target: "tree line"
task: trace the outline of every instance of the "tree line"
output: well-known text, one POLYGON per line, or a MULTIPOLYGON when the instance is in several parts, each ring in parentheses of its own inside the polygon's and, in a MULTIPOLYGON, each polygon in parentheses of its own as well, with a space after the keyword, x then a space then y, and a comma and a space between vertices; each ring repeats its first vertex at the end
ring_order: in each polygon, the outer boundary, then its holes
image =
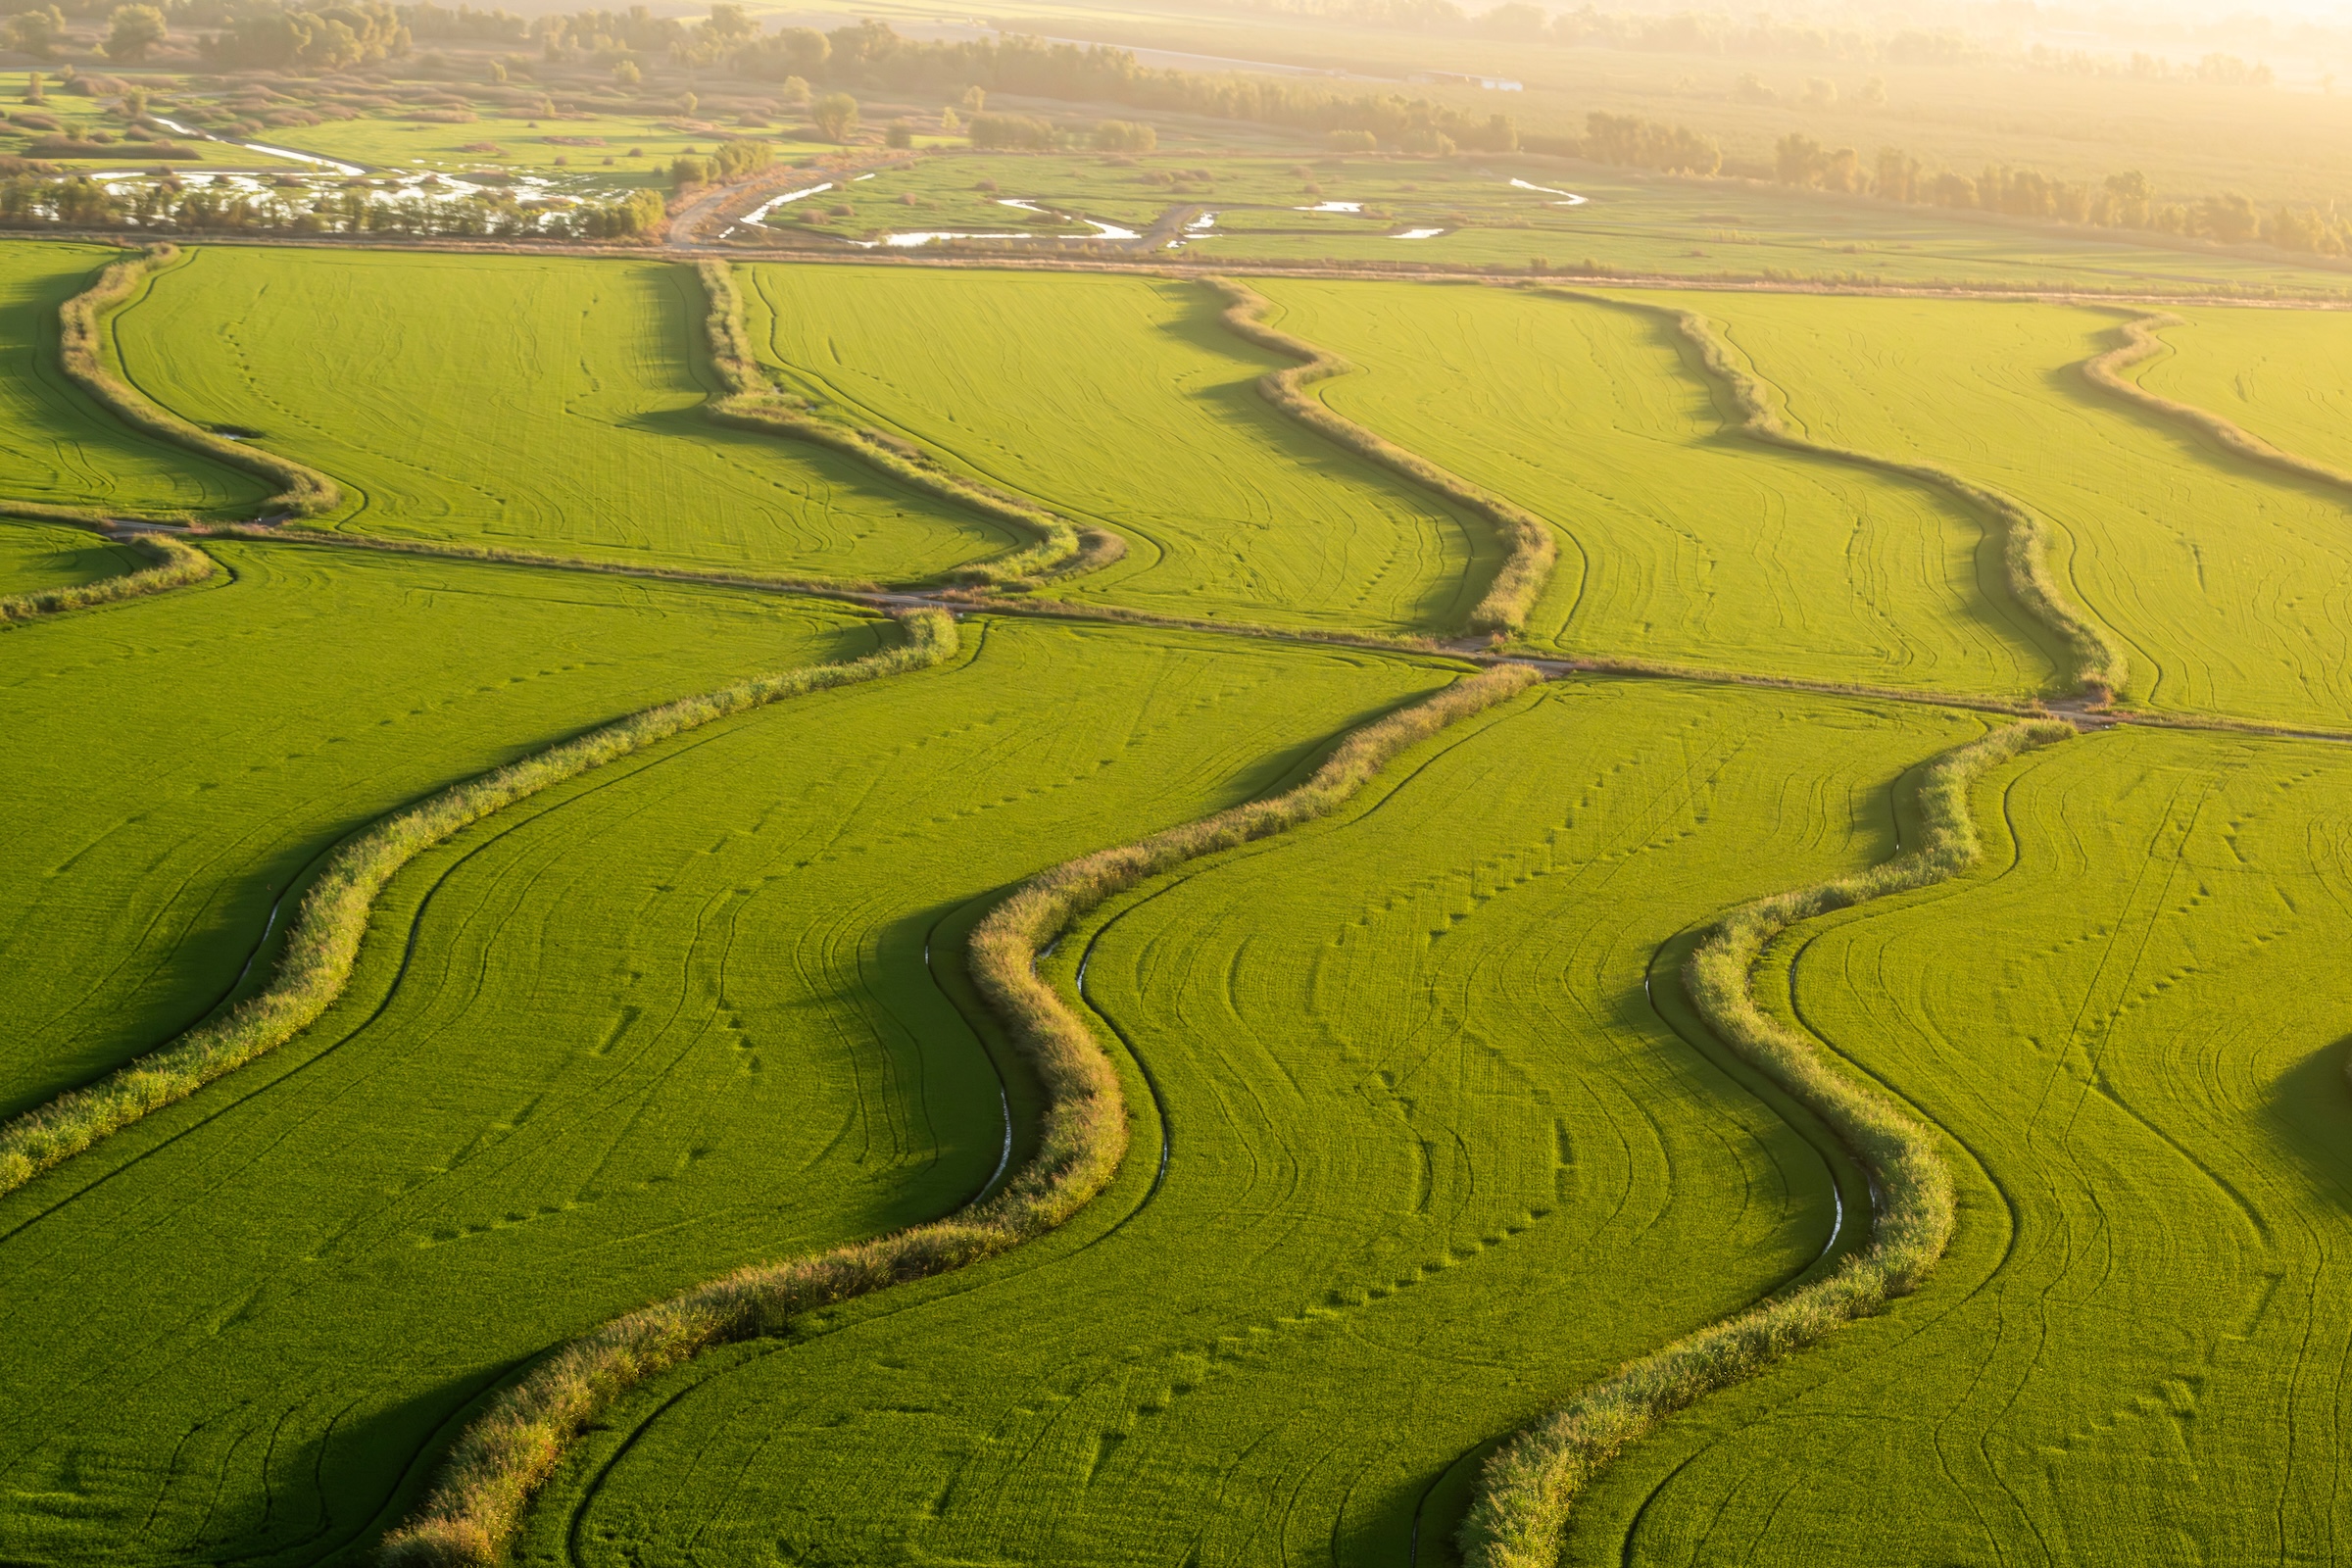
POLYGON ((2224 193, 2184 199, 2164 197, 2140 171, 2122 171, 2095 182, 2063 180, 2033 170, 1992 164, 1974 175, 1948 170, 1934 170, 1897 148, 1882 148, 1868 165, 1853 147, 1831 149, 1810 136, 1791 131, 1777 145, 1774 177, 1783 185, 1873 196, 1904 204, 2000 213, 2011 216, 2239 244, 2262 240, 2286 251, 2327 256, 2352 255, 2352 219, 2329 209, 2278 205, 2266 212, 2243 194, 2224 193))

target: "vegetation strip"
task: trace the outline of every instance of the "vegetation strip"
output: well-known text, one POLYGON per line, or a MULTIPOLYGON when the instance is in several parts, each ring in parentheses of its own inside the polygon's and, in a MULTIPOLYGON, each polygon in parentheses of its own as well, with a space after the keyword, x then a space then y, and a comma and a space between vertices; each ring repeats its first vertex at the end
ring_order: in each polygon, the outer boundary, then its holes
POLYGON ((759 676, 720 690, 649 709, 433 796, 420 805, 387 818, 333 857, 303 901, 269 990, 85 1088, 73 1091, 0 1127, 0 1196, 155 1110, 173 1102, 281 1044, 317 1018, 347 985, 376 893, 415 856, 510 804, 683 731, 777 700, 932 665, 953 655, 957 643, 951 616, 925 610, 904 617, 908 640, 902 647, 851 662, 759 676))
POLYGON ((104 315, 126 302, 150 276, 176 263, 181 253, 170 243, 159 243, 105 269, 92 286, 60 307, 62 363, 71 378, 132 426, 259 475, 281 488, 269 504, 284 515, 307 516, 319 514, 340 504, 341 490, 329 476, 260 448, 225 439, 165 410, 113 373, 103 361, 104 315))
POLYGON ((1486 517, 1496 529, 1507 554, 1494 581, 1469 615, 1468 630, 1481 633, 1518 632, 1552 571, 1558 548, 1550 525, 1535 514, 1369 431, 1304 392, 1306 386, 1347 372, 1351 368, 1339 357, 1264 323, 1269 301, 1245 285, 1227 278, 1203 278, 1230 303, 1221 319, 1233 333, 1262 348, 1306 362, 1298 366, 1268 372, 1257 383, 1267 401, 1330 439, 1486 517))
POLYGON ((1757 1005, 1749 984, 1765 946, 1788 927, 1824 914, 1948 879, 1976 862, 1981 849, 1968 808, 1968 791, 1982 774, 2031 750, 2073 737, 2078 731, 2060 720, 2037 720, 2003 727, 1935 758, 1924 770, 1915 798, 1924 830, 1922 847, 1867 871, 1759 900, 1733 909, 1705 932, 1684 968, 1684 988, 1710 1029, 1823 1119, 1870 1174, 1876 1195, 1870 1243, 1832 1274, 1627 1365, 1516 1438, 1490 1460, 1460 1539, 1468 1568, 1553 1568, 1576 1500, 1610 1459, 1677 1412, 1915 1289, 1940 1258, 1956 1221, 1950 1176, 1933 1135, 1891 1099, 1834 1067, 1811 1039, 1778 1022, 1757 1005))
POLYGON ((2111 703, 2129 675, 2126 659, 2094 622, 2065 597, 2048 570, 2045 530, 2039 518, 2021 503, 1939 466, 1892 459, 1811 439, 1791 431, 1766 398, 1760 381, 1734 362, 1728 345, 1705 316, 1669 306, 1568 289, 1547 289, 1555 296, 1642 312, 1669 319, 1699 355, 1702 365, 1731 394, 1743 418, 1743 432, 1754 439, 1788 449, 1826 456, 1921 480, 1943 489, 1968 506, 1996 517, 2002 526, 2004 567, 2011 593, 2021 605, 2064 643, 2075 662, 2066 675, 2070 684, 2096 704, 2111 703))
POLYGON ((2156 312, 2121 323, 2122 345, 2082 363, 2082 374, 2095 386, 2158 414, 2188 423, 2235 456, 2343 490, 2352 490, 2352 473, 2281 449, 2219 414, 2152 392, 2122 372, 2150 361, 2170 347, 2158 334, 2160 328, 2184 324, 2179 316, 2156 312))
MULTIPOLYGON (((126 536, 127 542, 158 560, 157 565, 84 584, 0 597, 0 626, 46 615, 153 594, 210 579, 220 568, 210 556, 165 533, 141 532, 126 536)), ((24 508, 0 507, 6 514, 87 525, 85 517, 67 509, 24 508)))
POLYGON ((955 575, 966 581, 1004 583, 1049 573, 1066 574, 1095 569, 1124 557, 1125 541, 1102 529, 1080 530, 1063 517, 954 475, 905 441, 812 416, 780 392, 760 369, 745 327, 741 295, 726 260, 699 262, 698 271, 710 300, 707 328, 711 359, 729 394, 711 407, 712 415, 726 422, 814 442, 844 453, 900 481, 1035 535, 1036 544, 1005 556, 958 568, 955 575))
POLYGON ((579 1433, 628 1389, 712 1347, 785 1332, 796 1315, 894 1285, 941 1274, 995 1255, 1059 1225, 1100 1193, 1115 1172, 1127 1148, 1127 1108, 1114 1067, 1085 1023, 1035 971, 1040 951, 1103 900, 1193 858, 1264 838, 1333 811, 1408 747, 1543 681, 1542 671, 1515 663, 1489 669, 1349 734, 1306 782, 1290 791, 1051 868, 1019 887, 975 927, 968 946, 973 979, 1039 1073, 1046 1106, 1036 1154, 984 1201, 942 1219, 817 1255, 749 1268, 618 1319, 564 1348, 508 1390, 460 1438, 419 1514, 386 1540, 384 1559, 395 1564, 488 1565, 501 1561, 530 1498, 579 1433))

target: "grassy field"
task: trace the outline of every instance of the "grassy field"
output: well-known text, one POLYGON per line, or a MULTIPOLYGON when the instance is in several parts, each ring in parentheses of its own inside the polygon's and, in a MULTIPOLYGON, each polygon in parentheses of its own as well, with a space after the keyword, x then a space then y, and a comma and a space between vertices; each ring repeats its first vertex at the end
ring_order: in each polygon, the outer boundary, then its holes
POLYGON ((1528 623, 1530 640, 1577 653, 1618 655, 1828 679, 1980 692, 2030 692, 2045 687, 2054 666, 2032 622, 2011 603, 2001 577, 1998 538, 1936 491, 1848 465, 1789 453, 1741 438, 1702 372, 1661 322, 1603 307, 1480 287, 1261 279, 1283 328, 1337 352, 1358 368, 1317 388, 1332 409, 1539 513, 1564 536, 1552 586, 1528 623))
POLYGON ((1156 1130, 1143 1130, 1114 1190, 1064 1232, 967 1276, 825 1313, 792 1340, 723 1353, 631 1396, 536 1514, 525 1561, 1362 1562, 1443 1558, 1477 1448, 1617 1359, 1739 1305, 1806 1267, 1832 1236, 1832 1176, 1820 1152, 1675 1029, 1672 979, 1647 990, 1658 946, 1729 900, 1891 853, 1887 785, 1908 763, 1979 727, 1931 710, 1593 681, 1532 696, 1408 753, 1348 813, 1138 890, 1062 944, 1054 961, 1129 1047, 1133 1102, 1161 1107, 1172 1136, 1161 1185, 1156 1130))
POLYGON ((137 570, 153 564, 134 550, 83 529, 0 517, 0 594, 73 586, 137 570))
POLYGON ((256 479, 129 430, 69 381, 58 362, 58 307, 90 284, 99 270, 120 253, 107 248, 12 240, 0 246, 0 501, 94 509, 137 514, 186 511, 208 515, 244 514, 269 493, 256 479))
POLYGON ((1112 528, 1130 541, 1126 562, 1056 590, 1064 596, 1181 615, 1401 631, 1443 630, 1459 624, 1484 589, 1501 556, 1488 527, 1284 418, 1254 389, 1258 375, 1290 363, 1248 346, 1219 324, 1222 302, 1199 285, 1135 278, 763 266, 742 268, 752 340, 795 388, 863 423, 874 422, 928 444, 973 475, 1027 493, 1077 520, 1112 528))
POLYGON ((196 1021, 236 985, 282 894, 338 838, 408 800, 638 707, 723 684, 745 673, 853 654, 871 643, 868 623, 833 610, 732 593, 569 574, 280 548, 216 545, 229 575, 202 587, 0 634, 0 679, 20 743, 0 769, 0 796, 44 807, 20 813, 0 849, 0 957, 12 980, 0 993, 0 1115, 13 1113, 112 1067, 196 1021))
POLYGON ((656 263, 202 249, 115 318, 124 373, 155 400, 199 423, 249 432, 271 449, 329 472, 347 489, 347 505, 322 523, 345 531, 685 567, 887 578, 921 577, 1015 544, 1010 535, 820 448, 714 425, 701 406, 719 390, 704 361, 701 289, 691 269, 656 263))
POLYGON ((2059 307, 2003 303, 1678 294, 1656 298, 1712 315, 1764 378, 1785 393, 1790 425, 1819 438, 1885 455, 1937 462, 2025 502, 2056 527, 2052 565, 2062 586, 2124 643, 2132 666, 2130 699, 2160 710, 2224 713, 2274 721, 2352 728, 2352 671, 2343 655, 2352 627, 2352 516, 2341 494, 2230 457, 2178 424, 2093 389, 2074 367, 2114 343, 2119 315, 2059 307))
POLYGON ((671 742, 536 797, 419 858, 389 889, 350 994, 305 1037, 0 1202, 0 1272, 52 1287, 13 1292, 14 1348, 0 1379, 0 1538, 50 1562, 167 1562, 196 1554, 357 1561, 475 1396, 519 1359, 644 1298, 745 1263, 887 1228, 954 1206, 990 1179, 1006 1136, 997 1070, 967 1021, 958 942, 993 891, 1043 863, 1228 804, 1280 782, 1313 758, 1318 738, 1450 676, 1411 662, 1159 636, 971 622, 960 667, 790 702, 671 742))
POLYGON ((2176 351, 2144 366, 2135 377, 2149 391, 2219 414, 2286 451, 2340 468, 2352 468, 2352 401, 2337 370, 2352 340, 2352 316, 2329 313, 2205 308, 2180 311, 2184 324, 2163 328, 2161 335, 2176 351))
POLYGON ((1607 1477, 1572 1539, 1571 1562, 1822 1564, 2331 1561, 2351 1520, 2341 1487, 2347 1396, 2335 1369, 2352 1346, 2340 1228, 2352 1181, 2352 1123, 2342 1080, 2348 990, 2332 913, 2347 905, 2345 758, 2328 746, 2121 731, 2034 760, 1980 791, 1988 857, 1978 873, 1881 912, 1861 909, 1806 928, 1775 955, 1797 1018, 1948 1132, 1964 1200, 1959 1243, 1926 1291, 1821 1350, 1675 1423, 1607 1477))

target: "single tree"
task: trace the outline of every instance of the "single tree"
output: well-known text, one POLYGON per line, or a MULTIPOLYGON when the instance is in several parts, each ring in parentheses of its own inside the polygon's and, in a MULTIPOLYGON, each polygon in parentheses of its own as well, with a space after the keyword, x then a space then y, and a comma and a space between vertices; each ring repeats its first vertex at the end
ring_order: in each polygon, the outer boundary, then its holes
POLYGON ((104 48, 109 59, 126 63, 143 61, 154 46, 164 41, 169 32, 164 12, 152 5, 125 5, 117 7, 110 16, 110 29, 104 48))
MULTIPOLYGON (((11 50, 44 59, 53 58, 65 32, 65 19, 58 7, 52 5, 17 14, 0 24, 0 36, 11 50)), ((39 74, 34 73, 25 97, 30 102, 41 102, 39 74)))
POLYGON ((838 143, 846 142, 858 125, 858 107, 856 100, 847 93, 833 93, 817 100, 811 107, 811 117, 820 133, 828 140, 838 143))

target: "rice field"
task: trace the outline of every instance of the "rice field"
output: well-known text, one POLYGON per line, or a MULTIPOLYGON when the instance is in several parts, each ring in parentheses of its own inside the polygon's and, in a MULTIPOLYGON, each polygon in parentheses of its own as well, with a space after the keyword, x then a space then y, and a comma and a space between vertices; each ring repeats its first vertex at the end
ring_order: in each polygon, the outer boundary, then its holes
POLYGON ((1022 542, 981 516, 960 513, 826 449, 714 425, 702 406, 720 394, 701 335, 707 304, 691 270, 664 264, 218 248, 197 253, 120 313, 114 328, 122 373, 156 402, 198 424, 234 433, 332 475, 346 490, 346 505, 318 524, 344 532, 680 568, 856 578, 923 578, 1022 542))
POLYGON ((924 444, 975 477, 1024 493, 1077 520, 1115 531, 1129 543, 1125 562, 1056 589, 1061 596, 1183 616, 1409 632, 1452 629, 1465 618, 1501 557, 1489 526, 1286 419, 1258 396, 1256 378, 1291 363, 1244 344, 1218 322, 1224 302, 1198 284, 1118 277, 762 266, 742 268, 752 340, 787 385, 823 406, 924 444))
MULTIPOLYGON (((0 1560, 58 1568, 1020 1564, 1032 1568, 2335 1562, 2350 1539, 2341 1228, 2352 1190, 2352 976, 2328 959, 2352 898, 2352 493, 2084 374, 2148 310, 2026 301, 1252 276, 1276 353, 1199 276, 741 263, 755 371, 710 334, 705 284, 682 259, 193 245, 98 323, 101 362, 200 437, 64 374, 58 315, 115 252, 0 244, 0 707, 15 741, 0 768, 0 1560), (273 1018, 295 993, 325 998, 241 1064, 180 1081, 136 1060, 204 1022, 273 1018), (2018 573, 2029 534, 2060 598, 2119 648, 2130 675, 2110 711, 2068 686, 2077 658, 2018 573), (1500 538, 1540 525, 1558 555, 1519 633, 1455 641, 1505 564, 1500 538), (342 493, 322 515, 216 534, 268 504, 217 436, 312 466, 342 493), (363 837, 394 863, 327 981, 308 924, 363 837), (942 591, 963 567, 1030 545, 1022 506, 1094 532, 1049 579, 942 591), (2083 733, 1954 785, 1953 761, 2041 699, 2083 733), (410 808, 455 784, 552 755, 582 766, 415 830, 410 808), (1531 1430, 1550 1494, 1514 1538, 1487 1460, 1531 1430), (1951 1221, 1891 1298, 1863 1285, 1918 1214, 1951 1221), (1775 898, 1789 923, 1746 969, 1713 935, 1775 898), (199 520, 158 538, 68 526, 40 510, 199 520), (1278 405, 1261 379, 1315 351, 1346 365, 1278 405), (613 721, 685 699, 694 722, 622 746, 613 721), (65 1144, 102 1080, 122 1115, 65 1144), (1873 898, 1897 859, 1934 884, 1873 898), (1705 317, 1721 356, 1652 306, 1705 317), (1857 1132, 1848 1090, 1886 1101, 1857 1132)), ((2348 466, 2332 314, 2183 306, 2132 380, 2318 465, 2348 466)), ((970 219, 1034 165, 1071 213, 1144 212, 1169 158, 1077 162, 908 160, 890 188, 970 219)), ((1274 240, 1318 171, 1252 155, 1182 172, 1274 240)), ((1367 174, 1404 208, 1475 197, 1469 167, 1399 161, 1367 174)))
POLYGON ((1676 1424, 1610 1473, 1571 1537, 1570 1563, 1754 1563, 2330 1561, 2348 1521, 2338 1484, 2346 1391, 2335 1370, 2352 1339, 2339 1286, 2348 1164, 2343 1043, 2352 988, 2328 954, 2347 894, 2345 758, 2332 746, 2130 731, 2057 749, 1988 783, 1978 806, 1989 852, 1979 873, 1892 907, 1830 917, 1774 955, 1784 1007, 1863 1072, 1894 1086, 1947 1136, 1964 1206, 1958 1244, 1929 1287, 1886 1316, 1676 1424))
POLYGON ((694 733, 533 798, 414 861, 389 890, 350 993, 299 1041, 0 1202, 0 1274, 60 1288, 12 1291, 16 1346, 0 1378, 0 1536, 54 1562, 166 1562, 201 1552, 326 1557, 355 1552, 415 1490, 469 1402, 522 1358, 643 1298, 747 1262, 889 1228, 956 1203, 987 1183, 1005 1152, 1007 1105, 987 1029, 957 960, 959 936, 1002 885, 1035 863, 1248 797, 1310 759, 1322 734, 1451 677, 1447 670, 1350 653, 1234 652, 1198 639, 976 624, 959 667, 787 703, 694 733), (84 1283, 101 1278, 108 1308, 94 1313, 84 1283))
POLYGON ((8 800, 44 803, 0 839, 0 1114, 12 1114, 163 1042, 269 969, 255 959, 283 899, 334 842, 416 796, 535 750, 594 722, 757 670, 862 652, 869 623, 846 614, 729 592, 574 574, 239 544, 213 546, 228 572, 212 584, 0 634, 0 687, 17 740, 0 771, 8 800))
POLYGON ((136 570, 148 564, 131 549, 83 528, 0 517, 0 595, 74 586, 136 570))
POLYGON ((2003 303, 1709 295, 1697 304, 1784 399, 1789 424, 1813 436, 1873 453, 1946 465, 2024 503, 2054 526, 2054 575, 2123 646, 2132 667, 2127 699, 2171 713, 2212 713, 2339 729, 2352 727, 2352 667, 2343 657, 2352 629, 2352 497, 2226 454, 2183 425, 2099 391, 2079 373, 2082 362, 2114 346, 2128 313, 2003 303))
POLYGON ((1328 407, 1537 512, 1561 535, 1560 564, 1527 629, 1531 642, 1572 653, 1631 657, 1796 676, 1972 692, 2034 692, 2049 684, 2054 666, 2041 632, 2011 600, 2001 574, 1999 538, 1948 497, 1915 482, 1745 440, 1704 373, 1659 320, 1602 306, 1481 287, 1278 280, 1265 282, 1282 328, 1341 354, 1355 369, 1317 388, 1328 407))
POLYGON ((1737 1307, 1803 1271, 1831 1241, 1837 1208, 1824 1155, 1710 1052, 1682 1037, 1670 971, 1649 991, 1658 947, 1723 901, 1882 858, 1892 835, 1888 783, 1913 760, 1981 728, 1936 711, 1602 682, 1562 686, 1401 758, 1389 787, 1343 819, 1218 858, 1124 898, 1065 943, 1054 963, 1110 1029, 1170 1132, 1162 1182, 1157 1130, 1142 1135, 1116 1189, 1062 1236, 901 1300, 828 1313, 784 1344, 710 1360, 628 1400, 536 1515, 523 1561, 813 1560, 1356 1562, 1439 1551, 1477 1448, 1620 1358, 1737 1307))
POLYGON ((2352 337, 2352 318, 2334 313, 2203 308, 2173 312, 2180 323, 2160 329, 2173 352, 2141 368, 2135 379, 2149 391, 2219 414, 2282 449, 2334 467, 2352 467, 2352 439, 2346 432, 2347 394, 2334 370, 2352 337))
MULTIPOLYGON (((58 364, 58 308, 88 285, 117 253, 103 247, 12 241, 0 247, 0 472, 7 476, 0 502, 90 510, 132 515, 184 512, 211 516, 248 513, 268 492, 252 477, 139 435, 81 396, 58 364)), ((9 546, 12 559, 27 547, 9 546)), ((25 586, 51 586, 27 577, 25 586)))

